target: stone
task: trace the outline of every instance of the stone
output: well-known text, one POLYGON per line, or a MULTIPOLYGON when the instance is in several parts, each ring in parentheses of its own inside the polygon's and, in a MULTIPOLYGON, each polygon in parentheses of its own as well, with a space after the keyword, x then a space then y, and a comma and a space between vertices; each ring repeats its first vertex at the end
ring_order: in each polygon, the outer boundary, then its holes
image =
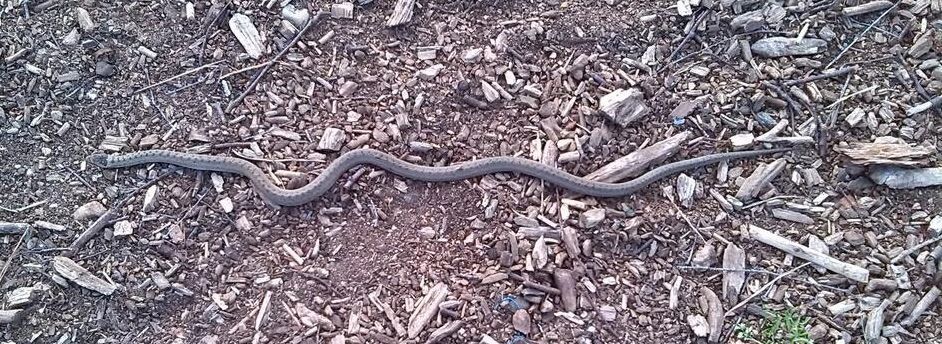
POLYGON ((79 26, 84 32, 88 32, 94 30, 97 26, 91 18, 89 12, 83 8, 78 7, 74 11, 75 18, 79 26))
POLYGON ((529 334, 531 330, 531 319, 526 309, 517 309, 512 316, 512 325, 515 330, 525 335, 529 334))
POLYGON ((930 32, 925 34, 924 34, 917 39, 910 48, 907 53, 913 57, 918 58, 924 55, 930 51, 933 45, 932 40, 934 35, 930 32))
POLYGON ((354 93, 358 88, 358 83, 357 83, 353 81, 347 81, 342 85, 340 86, 338 91, 340 96, 344 97, 348 97, 354 94, 354 93))
POLYGON ((691 265, 697 267, 710 267, 714 265, 717 260, 717 254, 715 248, 712 244, 708 243, 699 248, 694 254, 691 261, 691 265))
POLYGON ((644 95, 639 89, 617 89, 599 99, 599 109, 607 118, 621 127, 625 127, 629 124, 647 115, 651 110, 644 100, 644 95))
POLYGON ((105 61, 97 61, 95 68, 95 73, 100 76, 107 77, 113 76, 115 73, 115 67, 111 64, 105 61))
POLYGON ((462 60, 464 63, 471 64, 476 63, 480 61, 482 57, 483 49, 479 48, 472 48, 465 51, 462 55, 462 60))
POLYGON ((579 217, 579 222, 582 228, 592 228, 596 226, 605 219, 605 210, 602 208, 595 208, 582 212, 579 217))
POLYGON ((283 8, 281 12, 282 17, 293 25, 297 28, 301 28, 305 26, 307 22, 310 18, 310 14, 307 8, 296 8, 293 4, 289 4, 283 8))
POLYGON ((171 224, 168 229, 168 236, 171 242, 175 244, 181 244, 185 239, 185 235, 182 229, 179 225, 175 224, 171 224))
POLYGON ((123 221, 119 221, 113 225, 113 235, 116 237, 122 237, 131 235, 134 231, 134 227, 132 223, 126 220, 121 220, 123 221))
POLYGON ((752 53, 758 56, 768 58, 772 58, 790 56, 813 55, 823 52, 827 49, 827 42, 823 40, 814 38, 809 38, 799 39, 787 37, 771 37, 758 40, 751 45, 752 53))
POLYGON ((429 81, 435 78, 444 68, 444 66, 440 64, 434 65, 421 70, 416 73, 417 77, 422 80, 429 81))
POLYGON ((755 136, 751 133, 743 133, 741 134, 733 135, 729 140, 734 149, 744 149, 753 146, 755 140, 755 136))
POLYGON ((93 201, 85 204, 81 206, 73 212, 72 217, 77 221, 83 222, 86 221, 96 219, 102 215, 107 211, 103 204, 97 201, 93 201))

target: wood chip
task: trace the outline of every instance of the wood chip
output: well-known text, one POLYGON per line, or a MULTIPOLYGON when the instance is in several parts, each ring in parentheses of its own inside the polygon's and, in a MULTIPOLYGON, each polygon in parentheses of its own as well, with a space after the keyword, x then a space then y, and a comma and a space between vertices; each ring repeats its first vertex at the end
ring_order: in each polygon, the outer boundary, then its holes
POLYGON ((435 316, 438 312, 439 306, 449 294, 448 286, 443 283, 438 283, 430 289, 426 295, 420 300, 415 310, 410 317, 407 330, 409 339, 415 339, 435 316))
POLYGON ((413 9, 415 4, 415 0, 397 0, 395 6, 386 23, 386 27, 394 27, 400 25, 405 24, 411 21, 413 14, 413 9))
POLYGON ((841 261, 832 257, 816 251, 754 225, 749 225, 749 232, 752 238, 758 241, 776 248, 794 256, 805 260, 856 281, 866 284, 869 280, 869 271, 865 268, 861 267, 841 261))
POLYGON ((722 298, 731 304, 738 303, 738 297, 745 282, 745 253, 743 249, 733 244, 728 244, 724 250, 723 259, 723 267, 724 269, 722 283, 723 287, 722 298))
POLYGON ((104 295, 111 295, 117 288, 115 285, 97 277, 86 269, 70 259, 62 256, 53 257, 53 269, 61 276, 83 287, 97 292, 104 295))

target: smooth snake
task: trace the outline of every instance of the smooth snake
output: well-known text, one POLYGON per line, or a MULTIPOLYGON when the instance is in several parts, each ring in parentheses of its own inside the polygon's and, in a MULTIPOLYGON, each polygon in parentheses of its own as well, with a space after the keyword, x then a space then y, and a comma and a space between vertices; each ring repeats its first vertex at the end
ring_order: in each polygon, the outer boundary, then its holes
POLYGON ((119 168, 143 164, 158 163, 170 164, 198 170, 234 173, 249 178, 260 197, 272 206, 298 206, 309 202, 325 194, 345 172, 359 165, 372 165, 409 179, 427 182, 452 182, 499 172, 514 172, 530 176, 583 195, 599 197, 620 197, 632 194, 652 183, 670 175, 726 160, 748 158, 792 150, 788 148, 728 152, 708 155, 661 165, 631 180, 619 183, 608 183, 585 179, 539 162, 523 158, 506 156, 482 158, 447 166, 435 167, 412 164, 387 153, 365 148, 346 152, 333 161, 311 182, 297 189, 284 189, 272 183, 261 168, 246 160, 230 157, 185 153, 166 150, 149 150, 119 155, 94 154, 88 157, 89 162, 102 168, 119 168))

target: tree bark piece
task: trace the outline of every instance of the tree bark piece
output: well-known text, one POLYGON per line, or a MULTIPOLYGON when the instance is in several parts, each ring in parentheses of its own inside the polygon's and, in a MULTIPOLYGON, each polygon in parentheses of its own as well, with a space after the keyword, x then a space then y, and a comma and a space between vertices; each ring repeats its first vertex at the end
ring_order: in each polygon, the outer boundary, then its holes
POLYGON ((428 293, 420 301, 414 312, 410 317, 409 325, 407 330, 409 339, 415 339, 435 316, 438 312, 439 306, 445 299, 449 293, 447 285, 442 283, 438 283, 430 289, 428 293))
POLYGON ((110 295, 118 288, 113 284, 108 282, 96 276, 86 269, 70 259, 62 256, 58 256, 53 259, 53 269, 65 278, 83 287, 97 292, 104 295, 110 295))
POLYGON ((393 27, 407 23, 411 21, 413 15, 413 11, 415 0, 398 0, 396 3, 392 13, 391 14, 386 23, 386 27, 393 27))
POLYGON ((750 225, 749 228, 750 235, 758 241, 783 251, 796 257, 800 258, 861 283, 867 283, 869 279, 869 271, 865 268, 844 262, 837 259, 785 238, 754 225, 750 225))
POLYGON ((599 110, 604 113, 606 117, 619 126, 624 127, 650 113, 651 109, 646 103, 642 92, 636 89, 617 89, 599 99, 599 110))
POLYGON ((612 183, 641 174, 645 169, 655 163, 660 162, 679 151, 681 143, 687 141, 691 135, 691 132, 685 131, 640 150, 633 152, 610 163, 585 176, 586 179, 612 183))
POLYGON ((702 297, 704 297, 708 306, 707 313, 707 322, 709 326, 709 330, 708 341, 712 343, 718 343, 723 331, 724 312, 721 302, 715 293, 710 289, 706 287, 702 287, 701 290, 702 297))
POLYGON ((919 318, 939 297, 942 292, 937 286, 933 286, 920 300, 906 318, 901 321, 901 325, 909 327, 914 324, 919 318))
POLYGON ((736 198, 743 201, 751 200, 759 196, 762 191, 766 189, 775 178, 784 170, 786 163, 785 158, 781 158, 767 165, 760 165, 745 181, 736 194, 736 198))
POLYGON ((738 303, 738 296, 741 291, 745 281, 745 254, 742 249, 735 245, 729 243, 724 250, 723 263, 723 268, 727 270, 724 272, 722 281, 723 289, 722 295, 723 299, 732 304, 738 303))
POLYGON ((568 312, 574 312, 577 308, 577 299, 575 287, 576 282, 570 270, 562 269, 557 268, 554 272, 554 279, 556 286, 560 291, 560 296, 562 301, 563 309, 568 312))

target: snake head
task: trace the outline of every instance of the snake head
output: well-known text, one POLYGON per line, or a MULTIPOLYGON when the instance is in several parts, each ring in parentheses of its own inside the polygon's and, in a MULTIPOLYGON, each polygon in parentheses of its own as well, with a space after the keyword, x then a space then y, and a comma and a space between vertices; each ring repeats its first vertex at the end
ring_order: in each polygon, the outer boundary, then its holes
POLYGON ((108 158, 109 156, 105 154, 92 154, 87 158, 87 162, 88 162, 97 166, 101 168, 107 168, 108 166, 108 158))

